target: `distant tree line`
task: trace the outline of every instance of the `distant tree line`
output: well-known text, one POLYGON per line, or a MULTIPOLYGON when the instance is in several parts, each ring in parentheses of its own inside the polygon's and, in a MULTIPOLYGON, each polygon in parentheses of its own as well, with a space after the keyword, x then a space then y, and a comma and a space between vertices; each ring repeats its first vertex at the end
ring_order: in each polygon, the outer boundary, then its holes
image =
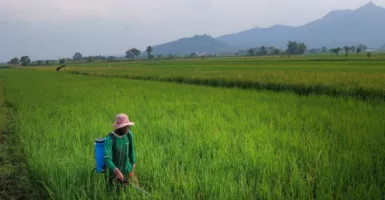
MULTIPOLYGON (((301 55, 306 52, 313 53, 325 53, 330 52, 338 56, 343 49, 345 53, 345 57, 348 57, 349 53, 355 53, 359 54, 367 49, 366 46, 361 44, 357 46, 347 46, 328 49, 324 46, 320 48, 315 48, 307 50, 306 44, 300 42, 294 41, 288 41, 286 51, 272 46, 263 46, 254 48, 250 48, 245 50, 239 50, 235 55, 263 56, 268 55, 281 55, 281 57, 286 54, 287 55, 301 55)), ((17 57, 12 58, 7 64, 19 64, 23 66, 32 65, 47 65, 57 63, 64 64, 68 61, 72 60, 67 58, 62 58, 58 60, 38 60, 31 62, 30 56, 23 56, 19 58, 17 57)), ((84 57, 81 52, 76 52, 71 59, 74 61, 91 62, 95 61, 110 62, 116 62, 122 60, 114 56, 110 56, 106 57, 101 55, 89 56, 84 57)), ((126 58, 134 60, 135 58, 142 57, 142 52, 136 48, 131 48, 124 53, 126 58)), ((148 59, 157 58, 163 58, 163 55, 153 55, 153 46, 147 46, 145 51, 148 59)), ((198 57, 198 52, 193 52, 186 57, 198 57)), ((177 56, 170 54, 164 58, 172 59, 177 56)), ((208 54, 206 55, 202 55, 199 57, 211 57, 215 54, 208 54)), ((372 54, 368 51, 367 55, 369 58, 372 54)))
POLYGON ((305 53, 307 48, 307 46, 303 43, 299 43, 295 41, 289 41, 287 45, 287 49, 284 51, 278 48, 262 46, 258 48, 251 48, 247 50, 242 50, 238 51, 237 55, 244 55, 246 54, 250 56, 255 56, 274 55, 280 55, 284 54, 293 55, 300 55, 305 53))
POLYGON ((272 47, 260 46, 262 47, 252 48, 251 48, 247 50, 242 50, 238 51, 237 55, 244 55, 246 54, 250 56, 256 56, 273 55, 279 55, 281 52, 281 50, 277 48, 273 47, 272 47))
POLYGON ((30 64, 31 62, 31 58, 30 60, 29 56, 22 56, 20 59, 16 57, 11 59, 8 63, 9 64, 21 64, 22 66, 26 66, 30 64))
POLYGON ((359 54, 363 51, 367 50, 367 46, 361 44, 356 47, 357 46, 344 46, 343 49, 340 47, 330 49, 329 51, 337 56, 338 56, 341 50, 344 50, 345 54, 345 57, 348 57, 348 54, 351 53, 355 53, 359 54))

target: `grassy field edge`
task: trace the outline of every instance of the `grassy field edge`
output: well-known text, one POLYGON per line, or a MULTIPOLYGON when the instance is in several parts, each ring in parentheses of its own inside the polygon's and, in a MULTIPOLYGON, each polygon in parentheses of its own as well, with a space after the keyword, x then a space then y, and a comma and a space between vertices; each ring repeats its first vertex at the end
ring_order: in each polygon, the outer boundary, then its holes
POLYGON ((6 103, 4 99, 4 91, 0 81, 0 158, 1 162, 0 171, 0 199, 38 199, 40 195, 37 193, 39 193, 34 186, 28 175, 27 164, 26 166, 25 156, 24 152, 19 141, 19 135, 16 134, 16 129, 14 121, 14 111, 10 104, 6 103))

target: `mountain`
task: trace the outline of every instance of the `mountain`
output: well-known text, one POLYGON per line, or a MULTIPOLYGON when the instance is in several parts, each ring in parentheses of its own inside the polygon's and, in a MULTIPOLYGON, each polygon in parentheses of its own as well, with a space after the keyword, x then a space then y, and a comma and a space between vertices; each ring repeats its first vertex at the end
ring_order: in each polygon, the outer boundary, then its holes
POLYGON ((235 49, 224 43, 208 35, 196 35, 189 38, 183 38, 178 40, 163 44, 159 45, 153 47, 154 54, 161 54, 166 55, 170 54, 177 55, 187 55, 193 52, 204 53, 210 53, 231 52, 235 50, 235 49))
POLYGON ((276 25, 269 28, 255 28, 237 33, 222 36, 217 39, 234 47, 239 48, 247 48, 265 45, 284 48, 289 40, 294 40, 305 43, 309 48, 315 48, 323 46, 332 47, 350 45, 364 44, 373 48, 378 48, 385 43, 385 28, 384 24, 385 14, 385 8, 380 7, 371 2, 355 10, 346 10, 332 11, 322 18, 298 27, 285 26, 281 25, 276 25))

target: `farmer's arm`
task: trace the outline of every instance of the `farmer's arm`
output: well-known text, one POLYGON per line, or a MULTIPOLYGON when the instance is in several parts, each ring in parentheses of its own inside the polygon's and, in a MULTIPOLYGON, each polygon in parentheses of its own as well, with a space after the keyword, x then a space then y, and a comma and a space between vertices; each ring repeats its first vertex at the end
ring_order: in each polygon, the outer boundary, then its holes
POLYGON ((112 141, 110 137, 107 137, 105 141, 104 150, 104 156, 105 154, 104 158, 105 164, 109 170, 110 169, 113 172, 116 167, 113 162, 112 159, 112 141))
POLYGON ((129 135, 130 138, 131 136, 131 142, 129 146, 129 157, 131 164, 135 164, 136 160, 135 155, 133 136, 132 132, 130 130, 129 135))

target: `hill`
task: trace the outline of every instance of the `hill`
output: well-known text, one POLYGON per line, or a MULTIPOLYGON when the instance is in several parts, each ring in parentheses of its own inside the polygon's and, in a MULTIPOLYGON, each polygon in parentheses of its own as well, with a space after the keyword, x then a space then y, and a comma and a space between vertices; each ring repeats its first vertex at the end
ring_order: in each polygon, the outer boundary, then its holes
POLYGON ((230 52, 235 50, 223 42, 216 39, 208 35, 196 35, 189 38, 184 38, 174 41, 159 45, 153 47, 154 54, 161 54, 166 55, 170 54, 177 55, 186 55, 190 54, 194 52, 201 54, 213 54, 223 52, 230 52))
POLYGON ((309 47, 314 48, 323 46, 332 47, 350 45, 364 44, 372 48, 378 48, 385 43, 385 26, 383 26, 385 15, 385 9, 371 2, 355 10, 346 10, 332 11, 322 18, 298 27, 285 26, 281 25, 276 25, 269 28, 255 28, 237 33, 221 36, 216 39, 238 48, 248 48, 263 45, 281 47, 285 47, 288 40, 296 40, 306 43, 309 47))

